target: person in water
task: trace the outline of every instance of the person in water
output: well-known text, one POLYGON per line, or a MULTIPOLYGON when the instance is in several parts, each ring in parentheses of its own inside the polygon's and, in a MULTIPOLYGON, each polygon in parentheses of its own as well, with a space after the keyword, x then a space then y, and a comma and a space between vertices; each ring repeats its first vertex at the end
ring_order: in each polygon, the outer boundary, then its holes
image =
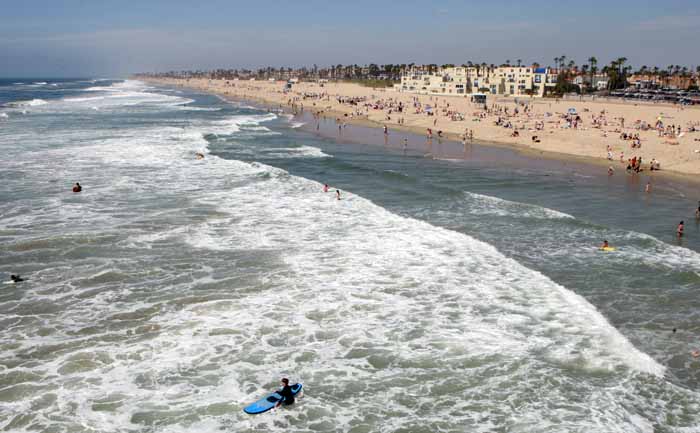
POLYGON ((10 277, 11 281, 15 283, 25 281, 19 276, 21 275, 16 275, 12 274, 10 277))
POLYGON ((340 200, 341 199, 340 195, 340 191, 338 190, 336 190, 336 194, 337 200, 340 200))
POLYGON ((287 378, 282 378, 281 383, 283 388, 277 392, 283 397, 276 403, 275 407, 278 407, 283 404, 286 405, 291 405, 295 402, 293 392, 291 387, 287 378))
POLYGON ((601 245, 600 249, 603 250, 607 248, 610 248, 609 244, 607 240, 604 240, 602 245, 601 245))
POLYGON ((329 188, 328 184, 324 184, 323 191, 324 193, 328 192, 329 188))
POLYGON ((679 238, 683 236, 684 228, 684 221, 680 221, 680 222, 677 228, 677 235, 679 238))
POLYGON ((695 217, 696 219, 700 220, 700 200, 698 203, 698 207, 695 212, 695 217))
POLYGON ((72 190, 74 193, 81 192, 82 190, 82 188, 78 181, 73 187, 72 190))

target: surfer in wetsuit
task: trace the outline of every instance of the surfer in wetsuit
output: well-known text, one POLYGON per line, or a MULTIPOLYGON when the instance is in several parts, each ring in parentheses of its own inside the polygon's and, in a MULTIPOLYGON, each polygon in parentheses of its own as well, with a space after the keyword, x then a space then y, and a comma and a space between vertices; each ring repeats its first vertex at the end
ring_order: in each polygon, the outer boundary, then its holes
POLYGON ((14 275, 14 274, 10 276, 11 281, 14 283, 25 281, 19 276, 21 275, 14 275))
POLYGON ((600 247, 601 250, 603 250, 607 248, 610 248, 609 244, 607 240, 604 240, 602 245, 600 247))
POLYGON ((294 403, 294 397, 291 386, 289 385, 289 381, 286 377, 281 380, 283 386, 281 390, 277 391, 282 397, 282 399, 276 403, 275 407, 278 407, 283 404, 286 405, 290 405, 294 403))

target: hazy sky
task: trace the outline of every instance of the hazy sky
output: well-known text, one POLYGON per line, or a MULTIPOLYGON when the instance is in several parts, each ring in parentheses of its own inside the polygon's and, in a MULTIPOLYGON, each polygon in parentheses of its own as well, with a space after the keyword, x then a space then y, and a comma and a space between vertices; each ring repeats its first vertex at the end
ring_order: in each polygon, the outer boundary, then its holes
POLYGON ((501 63, 507 59, 551 64, 556 56, 565 55, 581 64, 593 54, 602 63, 624 55, 634 66, 678 64, 692 66, 700 64, 700 0, 589 0, 579 1, 501 0, 462 1, 452 0, 393 1, 371 0, 322 1, 310 0, 188 0, 0 0, 0 76, 10 77, 33 76, 81 76, 120 77, 132 72, 243 67, 383 63, 464 63, 469 60, 476 62, 501 63))

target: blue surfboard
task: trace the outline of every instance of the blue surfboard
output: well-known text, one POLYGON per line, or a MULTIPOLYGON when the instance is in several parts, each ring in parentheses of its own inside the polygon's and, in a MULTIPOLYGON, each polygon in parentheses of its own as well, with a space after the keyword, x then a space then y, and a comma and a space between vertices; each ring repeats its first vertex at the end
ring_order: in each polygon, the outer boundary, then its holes
MULTIPOLYGON (((283 398, 278 392, 274 392, 259 400, 249 405, 244 408, 244 412, 250 414, 258 414, 266 412, 274 408, 277 403, 283 398)), ((291 386, 292 394, 295 396, 301 391, 302 387, 302 383, 298 383, 291 386)))

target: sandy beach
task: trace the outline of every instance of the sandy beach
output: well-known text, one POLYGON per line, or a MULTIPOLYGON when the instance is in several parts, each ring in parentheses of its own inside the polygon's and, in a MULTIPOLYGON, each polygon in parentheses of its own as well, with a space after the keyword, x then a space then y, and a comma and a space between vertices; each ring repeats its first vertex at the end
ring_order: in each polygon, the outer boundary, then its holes
POLYGON ((285 92, 283 82, 233 81, 194 79, 160 79, 149 81, 172 86, 182 86, 216 93, 225 97, 254 100, 279 108, 310 111, 320 115, 336 117, 341 124, 374 122, 378 128, 387 127, 389 135, 395 130, 408 130, 419 134, 445 137, 450 139, 511 146, 527 152, 539 152, 546 156, 584 158, 596 163, 612 166, 616 173, 624 171, 631 158, 642 158, 641 170, 648 171, 652 160, 656 160, 661 171, 688 175, 700 173, 700 108, 675 106, 665 104, 561 100, 530 98, 489 98, 487 105, 472 103, 468 97, 419 95, 365 87, 354 83, 298 83, 285 92))

